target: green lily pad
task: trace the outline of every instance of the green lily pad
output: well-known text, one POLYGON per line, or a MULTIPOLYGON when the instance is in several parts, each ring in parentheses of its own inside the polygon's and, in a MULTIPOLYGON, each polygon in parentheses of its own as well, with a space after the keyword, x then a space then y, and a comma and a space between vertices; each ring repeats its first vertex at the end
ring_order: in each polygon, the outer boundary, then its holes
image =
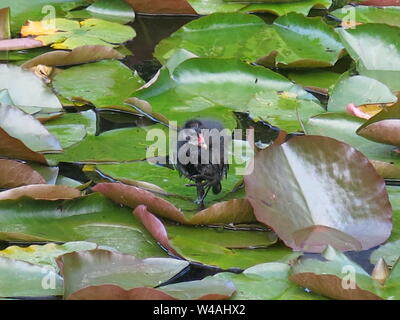
POLYGON ((356 134, 357 129, 364 123, 364 120, 342 113, 327 113, 310 118, 308 122, 305 125, 305 129, 307 134, 327 136, 349 144, 351 145, 361 152, 371 160, 377 160, 387 162, 400 167, 400 155, 396 153, 393 146, 377 143, 366 139, 356 134))
POLYGON ((377 80, 387 85, 392 90, 396 91, 400 90, 400 28, 395 26, 391 26, 384 24, 375 24, 371 23, 358 26, 353 29, 342 29, 338 30, 340 36, 343 44, 350 55, 357 62, 357 70, 360 74, 377 80))
POLYGON ((330 13, 341 19, 345 18, 349 14, 349 10, 355 13, 355 18, 357 23, 384 23, 390 25, 400 26, 400 8, 393 6, 389 7, 385 7, 365 6, 360 5, 355 7, 353 6, 347 6, 342 9, 338 9, 330 13))
MULTIPOLYGON (((80 142, 69 147, 59 154, 51 154, 46 155, 47 159, 55 162, 59 161, 66 162, 95 163, 127 162, 137 160, 144 160, 147 156, 147 148, 154 143, 146 140, 149 130, 165 130, 165 127, 161 125, 154 125, 149 127, 138 127, 117 129, 105 132, 97 136, 88 135, 80 142)), ((164 156, 167 154, 160 151, 159 156, 164 156)))
POLYGON ((66 15, 67 18, 77 18, 84 19, 94 17, 92 18, 102 19, 123 24, 134 21, 135 15, 133 10, 127 3, 122 0, 97 0, 97 1, 83 10, 76 10, 68 12, 66 15))
POLYGON ((223 0, 188 0, 189 3, 198 14, 204 15, 219 12, 255 12, 259 11, 270 12, 277 15, 283 15, 292 12, 303 13, 301 14, 307 15, 311 8, 316 7, 328 8, 332 4, 332 0, 307 0, 284 3, 268 3, 258 4, 236 3, 228 3, 223 0))
POLYGON ((335 112, 345 112, 346 108, 348 104, 360 105, 378 103, 387 103, 396 102, 397 98, 386 85, 374 79, 363 76, 356 76, 348 77, 345 75, 340 78, 333 88, 328 103, 328 111, 335 112))
POLYGON ((385 259, 384 260, 388 265, 389 266, 393 266, 400 257, 400 240, 398 240, 393 242, 389 242, 381 246, 371 254, 370 259, 371 264, 376 264, 379 260, 381 258, 385 259))
POLYGON ((0 257, 0 297, 41 297, 58 295, 62 295, 63 291, 63 279, 56 271, 50 268, 31 264, 27 262, 4 257, 0 257))
POLYGON ((94 193, 88 196, 71 200, 48 201, 23 198, 19 200, 8 200, 0 201, 0 239, 18 241, 57 241, 61 242, 74 241, 87 241, 114 248, 121 252, 133 254, 140 258, 154 256, 165 256, 165 254, 158 246, 136 218, 132 216, 131 209, 123 208, 98 194, 94 193))
POLYGON ((276 57, 267 64, 277 65, 281 67, 324 67, 333 65, 337 60, 343 48, 336 33, 319 18, 307 18, 299 14, 291 13, 283 17, 276 19, 272 26, 265 24, 262 19, 255 16, 236 13, 217 13, 191 22, 187 24, 171 36, 161 41, 156 48, 155 55, 163 64, 179 49, 184 49, 200 57, 214 57, 229 58, 236 57, 242 60, 249 61, 260 60, 264 65, 267 56, 276 53, 276 57), (306 47, 304 43, 310 43, 306 47))
POLYGON ((123 101, 129 97, 132 92, 141 87, 144 83, 140 77, 119 61, 111 60, 105 60, 103 61, 72 67, 56 75, 53 81, 53 86, 58 93, 64 97, 72 101, 76 100, 87 101, 98 107, 115 106, 124 106, 123 101))
POLYGON ((341 75, 337 73, 320 69, 318 70, 294 71, 288 72, 288 78, 296 83, 296 84, 308 87, 315 87, 319 88, 328 89, 334 85, 337 81, 341 75))
POLYGON ((235 59, 193 58, 185 61, 176 68, 171 76, 168 70, 163 69, 157 81, 149 87, 138 91, 134 94, 137 98, 148 101, 153 106, 153 112, 160 113, 170 120, 178 121, 178 125, 182 125, 188 118, 202 117, 220 119, 228 129, 236 127, 236 122, 232 116, 232 111, 250 112, 254 119, 262 119, 287 131, 296 131, 302 129, 298 119, 305 120, 311 116, 319 113, 323 110, 314 97, 282 76, 262 67, 251 66, 235 59))
POLYGON ((53 134, 57 139, 60 143, 63 149, 67 148, 83 140, 86 136, 88 134, 93 136, 96 131, 96 115, 94 111, 90 110, 79 113, 65 113, 62 117, 46 122, 45 126, 49 132, 53 134))

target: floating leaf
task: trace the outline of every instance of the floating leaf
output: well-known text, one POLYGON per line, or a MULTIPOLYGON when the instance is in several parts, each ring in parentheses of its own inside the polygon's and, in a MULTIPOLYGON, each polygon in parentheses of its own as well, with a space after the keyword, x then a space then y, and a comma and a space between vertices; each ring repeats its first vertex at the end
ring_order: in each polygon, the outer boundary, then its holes
POLYGON ((400 240, 396 240, 398 241, 390 242, 386 243, 378 248, 377 250, 373 251, 370 257, 370 262, 374 264, 376 264, 379 260, 379 259, 383 258, 386 263, 390 266, 393 266, 400 257, 400 240))
POLYGON ((386 85, 374 79, 363 76, 356 76, 350 77, 344 76, 336 83, 331 92, 328 104, 328 111, 335 112, 341 112, 345 111, 348 104, 352 104, 356 106, 367 104, 380 103, 387 103, 396 102, 397 98, 386 85))
MULTIPOLYGON (((86 288, 86 291, 90 291, 89 288, 93 286, 98 286, 106 284, 114 284, 125 290, 140 287, 152 287, 157 286, 168 280, 188 266, 188 262, 180 260, 168 258, 155 258, 139 259, 130 255, 102 250, 94 250, 68 253, 57 259, 64 278, 65 287, 64 297, 68 299, 75 298, 85 298, 81 290, 86 288)), ((107 290, 103 292, 108 298, 107 290)))
POLYGON ((74 242, 68 242, 62 245, 53 243, 49 243, 44 245, 31 245, 27 247, 10 246, 5 249, 0 251, 0 256, 22 261, 25 261, 35 265, 51 267, 56 271, 58 271, 58 267, 55 261, 57 257, 66 253, 78 251, 88 250, 92 250, 97 248, 97 244, 89 242, 79 241, 74 242))
POLYGON ((140 258, 165 256, 164 252, 143 227, 140 221, 133 217, 130 209, 121 207, 97 193, 71 200, 48 201, 23 198, 16 200, 0 201, 0 239, 14 241, 50 241, 54 242, 81 241, 88 241, 114 248, 120 252, 132 254, 140 258))
POLYGON ((23 185, 36 184, 45 184, 46 182, 42 176, 28 165, 17 161, 10 160, 0 159, 0 188, 11 188, 18 187, 23 185))
POLYGON ((385 241, 390 235, 392 225, 391 221, 392 211, 385 188, 384 180, 378 175, 366 157, 350 146, 333 139, 319 136, 293 137, 283 145, 273 145, 259 152, 255 157, 253 171, 245 177, 245 181, 247 198, 253 206, 257 220, 271 227, 286 244, 293 249, 320 253, 328 244, 342 251, 368 249, 385 241))
POLYGON ((377 80, 387 85, 390 89, 395 91, 400 89, 400 28, 383 24, 372 24, 372 23, 359 26, 353 29, 342 29, 338 30, 340 36, 343 44, 352 58, 357 62, 357 70, 360 74, 377 80))
POLYGON ((296 83, 305 87, 312 87, 328 89, 334 85, 337 81, 340 76, 340 74, 330 71, 326 71, 322 69, 317 70, 295 71, 288 72, 288 78, 296 83))
POLYGON ((179 49, 184 49, 200 57, 214 57, 229 58, 236 57, 242 60, 251 61, 258 60, 259 63, 282 67, 326 67, 334 64, 338 58, 343 48, 335 32, 319 18, 307 18, 302 15, 292 13, 275 20, 272 26, 265 24, 262 19, 255 16, 236 13, 218 13, 190 22, 168 38, 164 39, 156 48, 155 55, 163 64, 179 49), (274 55, 274 60, 270 62, 270 55, 274 55), (314 44, 305 47, 305 42, 314 44))
POLYGON ((254 230, 250 226, 241 228, 237 225, 237 229, 231 225, 225 228, 222 226, 218 228, 179 226, 163 223, 143 206, 141 205, 134 210, 134 214, 139 218, 155 239, 173 254, 190 260, 224 268, 245 268, 262 262, 278 260, 284 257, 291 253, 291 251, 280 246, 272 246, 277 240, 273 233, 258 226, 253 226, 254 230))
POLYGON ((32 20, 39 20, 48 17, 49 14, 53 14, 59 16, 61 16, 70 10, 75 8, 86 4, 86 1, 80 0, 35 0, 34 2, 30 0, 21 0, 17 1, 13 0, 2 0, 1 4, 3 8, 4 7, 9 7, 11 12, 11 32, 16 33, 25 22, 28 18, 32 20))
POLYGON ((7 89, 12 100, 16 106, 29 107, 33 106, 41 108, 43 112, 56 112, 61 110, 62 106, 58 99, 44 83, 44 82, 29 71, 24 70, 17 66, 4 64, 0 64, 0 89, 7 89))
POLYGON ((324 299, 324 298, 313 293, 307 292, 304 289, 290 281, 288 278, 290 267, 288 264, 280 262, 272 262, 253 266, 245 270, 240 274, 235 274, 226 272, 217 274, 212 278, 228 280, 233 282, 236 288, 236 292, 232 298, 232 299, 236 300, 309 300, 324 299))
POLYGON ((163 69, 157 81, 149 87, 138 91, 134 94, 137 98, 148 101, 153 106, 153 111, 161 114, 170 120, 177 120, 179 125, 189 118, 204 117, 219 119, 229 128, 233 128, 237 125, 232 116, 232 111, 250 112, 254 119, 261 119, 287 131, 302 130, 298 119, 305 120, 314 114, 320 113, 323 109, 319 106, 315 98, 299 87, 284 77, 265 68, 252 66, 234 59, 198 58, 194 58, 185 61, 175 68, 171 77, 168 70, 163 69), (229 89, 230 95, 226 94, 229 89))
MULTIPOLYGON (((135 15, 133 10, 125 1, 121 0, 115 0, 111 1, 107 0, 99 0, 94 3, 85 9, 85 11, 95 18, 103 19, 114 22, 123 23, 123 24, 134 21, 135 15)), ((69 12, 69 14, 73 14, 75 16, 75 12, 69 12)))
POLYGON ((0 297, 41 297, 57 295, 62 295, 63 289, 63 278, 54 270, 49 268, 31 264, 27 262, 4 257, 0 257, 0 297))
POLYGON ((75 48, 71 51, 66 51, 60 50, 48 52, 40 55, 23 63, 20 67, 27 69, 31 68, 37 65, 56 66, 62 66, 86 63, 106 59, 122 59, 124 56, 120 53, 114 49, 106 46, 96 45, 86 45, 75 48))
POLYGON ((38 21, 30 21, 29 19, 27 24, 21 28, 21 36, 36 36, 35 39, 40 41, 45 45, 50 45, 56 49, 72 49, 84 45, 100 45, 114 47, 134 38, 136 34, 134 30, 129 26, 124 26, 118 23, 111 22, 104 20, 91 18, 79 22, 61 18, 38 21))
MULTIPOLYGON (((400 8, 396 7, 388 7, 382 8, 360 5, 355 7, 351 6, 335 10, 331 14, 341 19, 346 18, 348 15, 350 9, 355 14, 355 18, 357 23, 384 23, 386 24, 400 26, 400 8)), ((382 5, 385 0, 377 0, 378 5, 382 5)), ((365 4, 365 2, 362 3, 365 4)))
POLYGON ((71 199, 76 198, 81 196, 80 190, 66 186, 62 186, 42 184, 35 184, 11 189, 6 191, 0 192, 0 200, 14 200, 18 199, 22 197, 28 197, 39 200, 50 200, 71 199))
POLYGON ((326 113, 309 119, 305 124, 306 133, 314 135, 321 135, 330 137, 341 141, 350 144, 370 159, 382 161, 398 166, 400 166, 400 154, 396 153, 393 146, 386 145, 370 141, 357 135, 356 131, 364 122, 364 120, 342 113, 326 113))
POLYGON ((332 2, 331 0, 307 0, 284 3, 267 3, 257 4, 235 3, 228 3, 223 0, 187 0, 197 13, 202 15, 209 14, 216 12, 270 12, 277 15, 284 15, 290 12, 295 12, 307 15, 311 8, 316 7, 326 8, 330 6, 332 2))
POLYGON ((400 146, 400 103, 391 107, 383 109, 383 110, 363 124, 357 131, 357 133, 365 138, 378 142, 398 146, 400 146))
POLYGON ((97 107, 120 106, 124 106, 124 100, 128 98, 131 93, 143 85, 143 80, 138 76, 136 72, 132 72, 127 66, 118 61, 108 60, 72 67, 56 75, 53 81, 53 85, 59 94, 72 101, 86 101, 91 103, 97 107))
POLYGON ((347 300, 378 300, 383 299, 377 295, 376 290, 378 284, 358 265, 350 260, 343 254, 329 246, 322 254, 327 261, 322 261, 314 259, 303 259, 293 266, 289 279, 302 286, 310 289, 314 292, 336 299, 347 300))

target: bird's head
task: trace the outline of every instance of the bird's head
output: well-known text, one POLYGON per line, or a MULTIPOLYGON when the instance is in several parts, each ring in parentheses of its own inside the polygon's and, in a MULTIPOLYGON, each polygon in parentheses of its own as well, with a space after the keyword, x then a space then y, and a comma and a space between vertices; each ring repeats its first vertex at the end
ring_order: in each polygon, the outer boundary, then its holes
POLYGON ((185 124, 182 131, 183 131, 184 137, 188 144, 207 150, 208 148, 207 144, 205 140, 204 136, 201 131, 203 128, 203 123, 199 120, 190 120, 185 123, 185 124))

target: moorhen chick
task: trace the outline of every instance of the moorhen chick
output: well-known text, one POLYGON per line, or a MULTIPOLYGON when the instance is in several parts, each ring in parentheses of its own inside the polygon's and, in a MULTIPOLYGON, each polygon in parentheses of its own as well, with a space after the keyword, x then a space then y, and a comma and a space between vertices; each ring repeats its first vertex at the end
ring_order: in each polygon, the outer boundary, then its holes
POLYGON ((178 136, 176 158, 176 167, 180 174, 195 182, 191 184, 185 186, 195 186, 197 189, 197 200, 195 201, 202 210, 204 207, 204 200, 211 188, 214 194, 220 193, 222 188, 221 184, 221 180, 227 176, 228 168, 226 152, 228 138, 225 134, 223 125, 218 121, 210 119, 193 119, 186 122, 182 128, 178 131, 178 136))

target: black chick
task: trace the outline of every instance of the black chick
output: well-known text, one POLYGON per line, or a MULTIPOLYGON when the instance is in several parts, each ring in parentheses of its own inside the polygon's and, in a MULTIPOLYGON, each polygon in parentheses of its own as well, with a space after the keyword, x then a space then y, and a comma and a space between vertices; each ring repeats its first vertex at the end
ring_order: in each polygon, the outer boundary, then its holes
POLYGON ((186 186, 193 186, 197 187, 197 199, 195 202, 202 208, 204 208, 204 200, 211 188, 215 195, 222 191, 221 180, 227 176, 228 169, 228 165, 225 160, 227 159, 226 152, 227 136, 224 136, 224 128, 220 122, 210 119, 193 119, 186 122, 182 128, 178 132, 177 151, 176 168, 180 173, 196 183, 190 184, 186 186))

